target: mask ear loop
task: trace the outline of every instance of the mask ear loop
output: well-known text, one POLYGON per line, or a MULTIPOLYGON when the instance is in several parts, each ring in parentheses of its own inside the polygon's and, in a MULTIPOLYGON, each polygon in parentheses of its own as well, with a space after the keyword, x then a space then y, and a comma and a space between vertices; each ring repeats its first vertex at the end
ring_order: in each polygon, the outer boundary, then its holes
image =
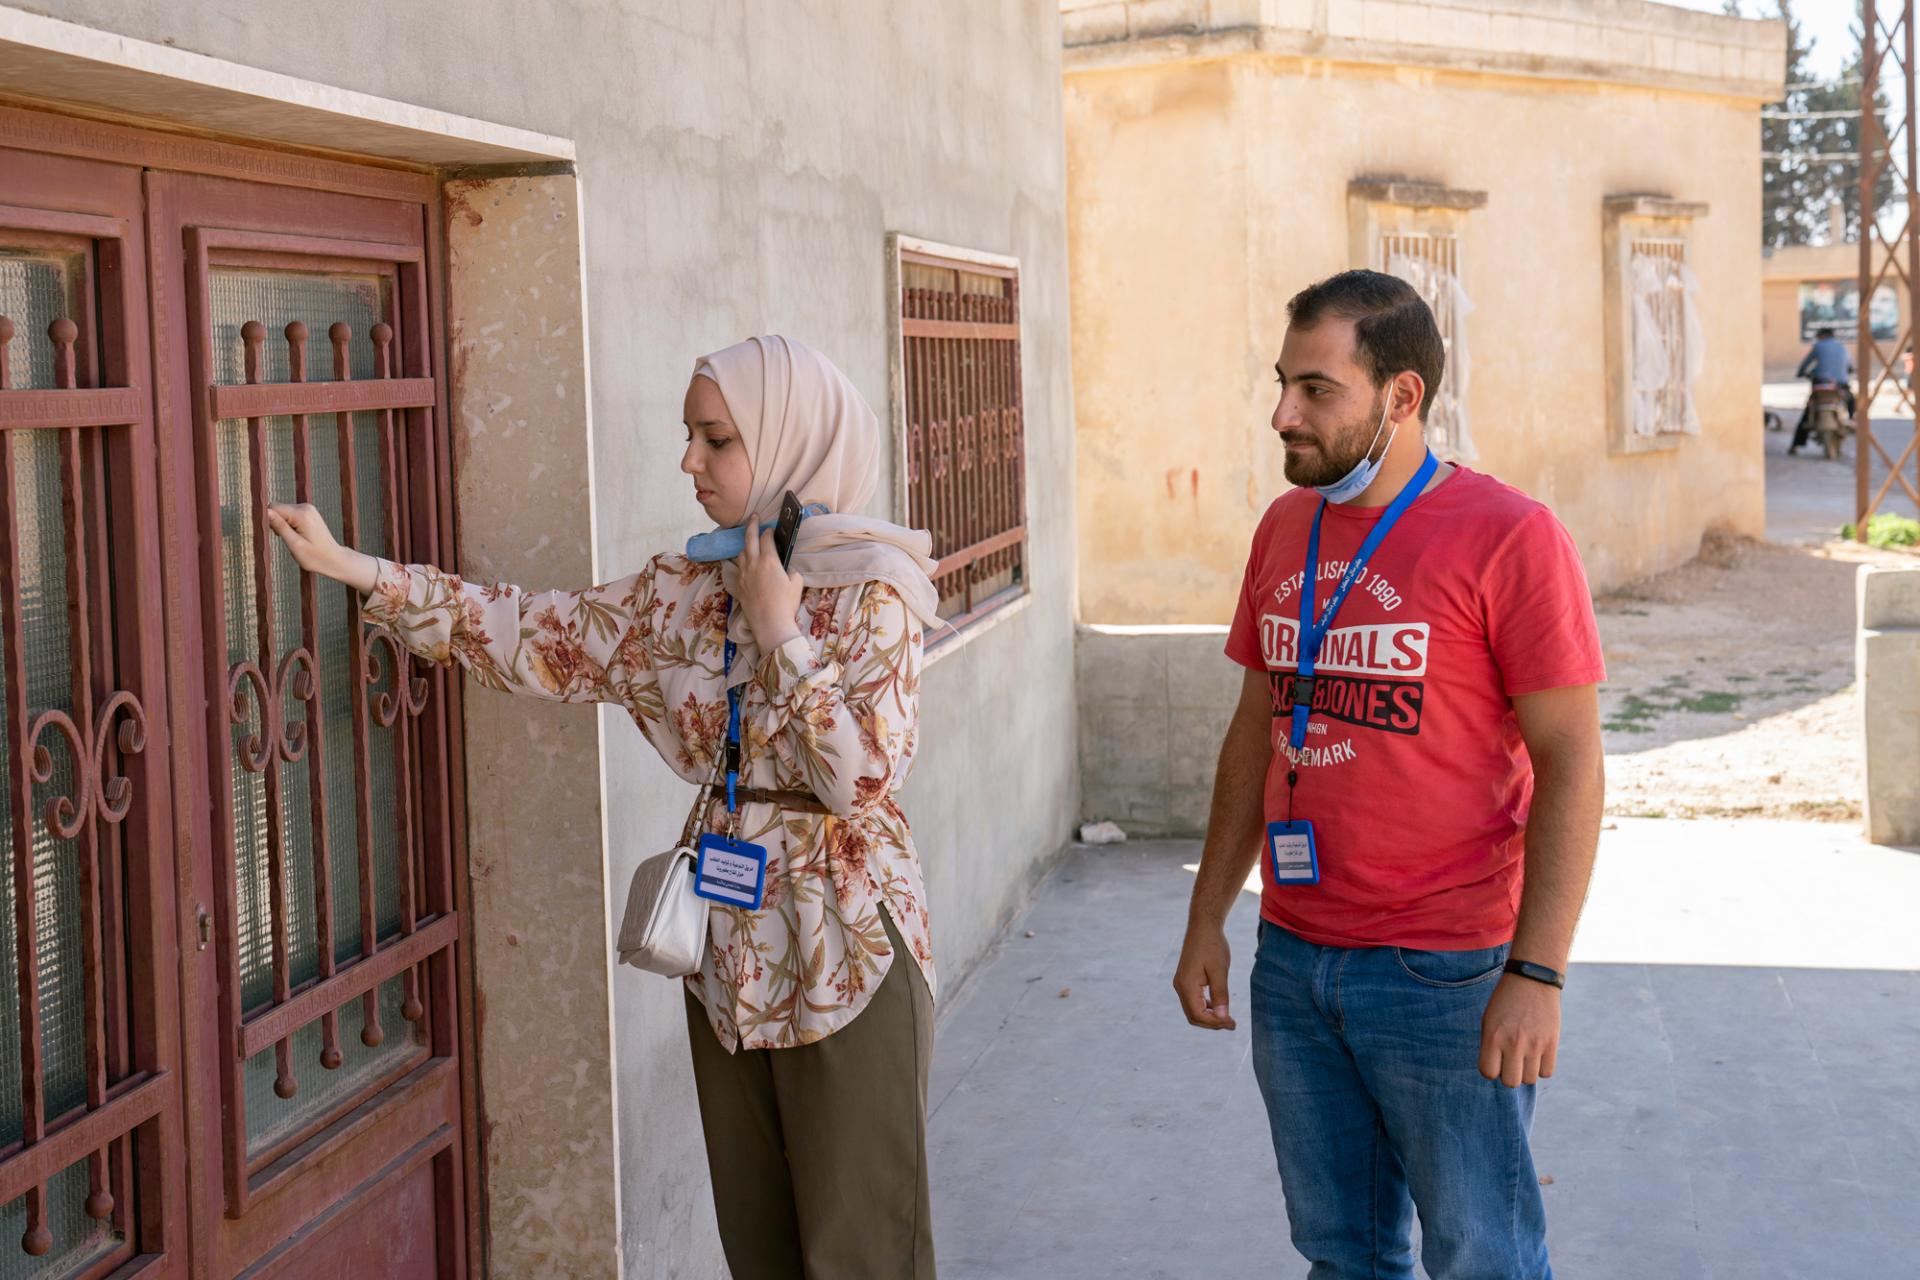
POLYGON ((1391 448, 1400 424, 1396 421, 1393 425, 1393 433, 1388 436, 1386 446, 1382 449, 1378 458, 1373 457, 1373 446, 1379 442, 1381 434, 1385 431, 1393 405, 1393 389, 1390 381, 1380 422, 1376 430, 1376 435, 1370 445, 1363 461, 1370 463, 1383 460, 1385 455, 1391 448))

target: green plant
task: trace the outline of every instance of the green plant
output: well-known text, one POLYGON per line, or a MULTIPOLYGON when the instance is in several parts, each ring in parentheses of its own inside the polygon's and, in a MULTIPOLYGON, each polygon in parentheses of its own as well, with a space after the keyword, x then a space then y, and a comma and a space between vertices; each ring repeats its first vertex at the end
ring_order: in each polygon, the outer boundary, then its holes
POLYGON ((1738 710, 1743 700, 1743 694, 1725 691, 1707 691, 1695 697, 1681 700, 1676 704, 1678 709, 1701 714, 1724 714, 1738 710))
MULTIPOLYGON (((1867 521, 1867 544, 1880 549, 1920 546, 1920 520, 1892 513, 1879 513, 1867 521)), ((1850 521, 1841 530, 1842 539, 1854 540, 1857 536, 1857 526, 1850 521)))

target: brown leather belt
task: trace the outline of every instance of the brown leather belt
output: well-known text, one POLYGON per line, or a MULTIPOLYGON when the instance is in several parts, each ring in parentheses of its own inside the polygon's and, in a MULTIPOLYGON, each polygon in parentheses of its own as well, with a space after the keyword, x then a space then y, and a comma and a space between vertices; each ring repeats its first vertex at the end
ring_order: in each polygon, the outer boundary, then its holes
MULTIPOLYGON (((774 790, 736 786, 736 797, 740 804, 770 804, 785 811, 829 815, 833 811, 810 792, 774 790)), ((713 802, 724 811, 726 800, 724 785, 716 787, 713 802)))

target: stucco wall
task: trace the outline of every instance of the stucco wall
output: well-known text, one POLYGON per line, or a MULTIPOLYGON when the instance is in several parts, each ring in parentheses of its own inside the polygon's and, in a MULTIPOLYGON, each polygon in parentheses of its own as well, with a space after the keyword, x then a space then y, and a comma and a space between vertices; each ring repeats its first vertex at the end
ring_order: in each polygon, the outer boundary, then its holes
POLYGON ((1228 620, 1253 522, 1285 484, 1269 425, 1286 298, 1309 282, 1350 266, 1347 184, 1360 177, 1394 174, 1488 194, 1485 207, 1466 214, 1461 235, 1473 376, 1469 404, 1480 467, 1551 503, 1573 531, 1597 588, 1685 561, 1711 526, 1757 535, 1763 527, 1763 467, 1755 407, 1761 373, 1756 102, 1691 91, 1439 67, 1327 61, 1258 53, 1191 60, 1169 39, 1128 54, 1100 45, 1071 55, 1066 88, 1084 621, 1218 623, 1228 620), (1673 451, 1617 458, 1608 449, 1602 246, 1604 196, 1649 191, 1711 206, 1691 236, 1690 261, 1701 278, 1709 361, 1697 392, 1705 433, 1673 451))
MULTIPOLYGON (((695 356, 756 332, 781 329, 831 352, 877 408, 887 406, 885 233, 894 230, 1020 258, 1033 605, 931 667, 924 678, 920 760, 903 801, 926 861, 938 956, 949 987, 967 971, 1068 833, 1077 809, 1072 612, 1074 447, 1068 350, 1059 13, 1052 6, 1008 0, 961 4, 854 2, 807 6, 707 0, 521 5, 505 0, 429 0, 401 6, 346 0, 317 23, 313 8, 280 0, 205 0, 190 6, 146 0, 68 0, 28 6, 75 22, 317 81, 576 140, 583 207, 595 529, 593 560, 605 577, 621 573, 700 527, 688 483, 678 472, 680 399, 695 356)), ((612 975, 623 1251, 629 1277, 721 1277, 676 985, 623 969, 612 975)), ((537 811, 547 798, 538 779, 571 763, 603 777, 609 872, 618 903, 635 862, 672 838, 689 798, 622 715, 602 712, 597 763, 590 733, 527 739, 563 745, 522 778, 502 769, 484 780, 500 803, 537 811)), ((489 851, 496 862, 538 867, 543 847, 529 822, 489 851)), ((472 540, 489 522, 486 495, 463 493, 458 518, 472 540)), ((454 423, 465 458, 479 460, 495 445, 473 422, 454 423)), ((577 585, 536 558, 522 586, 577 585)), ((517 406, 531 432, 543 424, 538 401, 517 406)), ((547 1231, 563 1213, 520 1219, 547 1231)), ((534 1024, 496 1032, 537 1037, 534 1024)))
POLYGON ((1768 280, 1762 283, 1763 362, 1767 381, 1789 380, 1808 347, 1799 337, 1799 280, 1768 280))

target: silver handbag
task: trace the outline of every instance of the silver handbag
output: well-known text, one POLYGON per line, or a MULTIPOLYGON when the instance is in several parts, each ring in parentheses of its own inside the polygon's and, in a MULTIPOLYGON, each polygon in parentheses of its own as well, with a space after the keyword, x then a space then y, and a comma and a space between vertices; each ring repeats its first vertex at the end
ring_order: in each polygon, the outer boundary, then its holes
POLYGON ((634 871, 616 945, 620 962, 670 977, 684 977, 700 970, 708 943, 710 902, 693 891, 697 861, 696 840, 715 785, 711 780, 701 786, 677 847, 644 860, 634 871))

